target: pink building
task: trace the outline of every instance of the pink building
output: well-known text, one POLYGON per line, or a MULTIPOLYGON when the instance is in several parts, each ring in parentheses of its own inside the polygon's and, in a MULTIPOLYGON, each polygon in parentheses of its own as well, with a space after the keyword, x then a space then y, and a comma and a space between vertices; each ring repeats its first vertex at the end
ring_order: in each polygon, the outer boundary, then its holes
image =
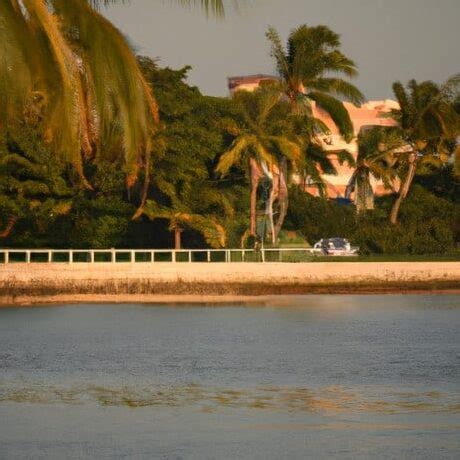
MULTIPOLYGON (((334 152, 346 150, 356 157, 358 151, 357 136, 362 129, 375 126, 394 126, 396 122, 387 116, 390 110, 400 108, 395 100, 381 100, 379 101, 369 101, 358 108, 351 103, 345 102, 345 107, 349 113, 353 124, 355 137, 350 143, 346 143, 339 133, 330 116, 312 101, 313 115, 324 123, 330 129, 330 134, 323 136, 321 140, 323 148, 330 153, 330 158, 336 167, 338 174, 334 175, 323 174, 322 177, 326 184, 328 197, 333 198, 344 197, 346 186, 354 170, 346 165, 340 165, 334 152)), ((254 91, 264 81, 278 81, 277 77, 266 75, 250 75, 252 76, 232 77, 228 79, 230 93, 241 90, 254 91)), ((380 181, 373 179, 372 184, 376 195, 380 195, 388 192, 380 181)), ((306 185, 305 190, 314 195, 318 194, 317 186, 311 185, 306 185)))

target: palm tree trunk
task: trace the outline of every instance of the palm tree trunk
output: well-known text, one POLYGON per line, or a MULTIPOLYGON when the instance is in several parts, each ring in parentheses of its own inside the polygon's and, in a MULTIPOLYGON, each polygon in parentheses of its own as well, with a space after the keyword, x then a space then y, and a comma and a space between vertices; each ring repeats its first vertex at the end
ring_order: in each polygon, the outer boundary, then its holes
POLYGON ((5 238, 9 236, 15 225, 17 220, 15 217, 10 217, 5 228, 0 234, 0 238, 5 238))
POLYGON ((279 216, 275 226, 275 243, 277 243, 281 229, 287 214, 288 206, 288 197, 287 174, 287 159, 283 157, 280 161, 279 182, 279 193, 278 197, 279 205, 279 216))
POLYGON ((358 172, 359 171, 355 170, 349 180, 346 187, 345 192, 345 198, 349 200, 351 199, 351 193, 355 190, 356 184, 356 177, 358 172))
POLYGON ((178 226, 176 226, 175 225, 174 230, 175 249, 176 250, 180 250, 181 248, 181 235, 184 229, 178 226))
POLYGON ((401 187, 397 198, 392 207, 390 215, 390 222, 393 224, 397 224, 401 204, 405 198, 406 198, 414 178, 417 164, 417 153, 412 153, 409 159, 409 166, 408 173, 401 187))
POLYGON ((250 198, 250 227, 249 232, 251 236, 256 236, 257 230, 257 191, 258 185, 263 174, 262 174, 258 165, 255 159, 252 158, 249 160, 250 164, 251 187, 250 198))
POLYGON ((276 243, 275 227, 274 222, 274 216, 273 209, 274 203, 278 195, 279 187, 279 173, 272 167, 271 176, 271 182, 272 182, 269 196, 266 205, 266 215, 268 219, 269 223, 269 229, 271 236, 272 244, 275 245, 276 243))

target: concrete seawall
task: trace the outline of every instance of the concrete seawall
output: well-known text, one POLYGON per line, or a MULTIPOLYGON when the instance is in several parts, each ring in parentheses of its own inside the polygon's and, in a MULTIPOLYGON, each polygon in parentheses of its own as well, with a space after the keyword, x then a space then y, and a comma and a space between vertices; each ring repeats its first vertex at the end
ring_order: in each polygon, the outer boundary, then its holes
POLYGON ((29 283, 34 280, 58 282, 86 280, 96 281, 113 280, 148 280, 156 282, 222 283, 298 284, 319 283, 323 284, 377 282, 422 282, 443 281, 458 282, 460 287, 460 262, 316 262, 312 263, 142 263, 83 263, 67 264, 63 263, 35 264, 19 263, 0 265, 0 282, 4 283, 13 279, 17 282, 29 283))

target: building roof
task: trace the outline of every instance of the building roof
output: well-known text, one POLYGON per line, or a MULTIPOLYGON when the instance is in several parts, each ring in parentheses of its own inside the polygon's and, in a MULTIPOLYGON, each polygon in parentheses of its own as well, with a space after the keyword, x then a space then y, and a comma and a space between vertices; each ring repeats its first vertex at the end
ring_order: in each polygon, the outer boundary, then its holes
POLYGON ((262 81, 267 80, 277 81, 280 79, 276 76, 265 74, 255 74, 253 75, 228 77, 228 86, 230 90, 232 90, 237 87, 244 84, 257 84, 262 81))

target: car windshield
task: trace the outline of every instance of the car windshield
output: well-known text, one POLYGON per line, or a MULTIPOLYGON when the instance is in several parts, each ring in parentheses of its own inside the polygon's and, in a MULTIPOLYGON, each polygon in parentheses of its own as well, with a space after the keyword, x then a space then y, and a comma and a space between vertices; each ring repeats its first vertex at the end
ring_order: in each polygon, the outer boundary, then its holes
POLYGON ((333 246, 337 249, 342 249, 347 247, 348 242, 346 239, 342 238, 332 238, 328 240, 327 239, 328 243, 332 243, 333 246))

